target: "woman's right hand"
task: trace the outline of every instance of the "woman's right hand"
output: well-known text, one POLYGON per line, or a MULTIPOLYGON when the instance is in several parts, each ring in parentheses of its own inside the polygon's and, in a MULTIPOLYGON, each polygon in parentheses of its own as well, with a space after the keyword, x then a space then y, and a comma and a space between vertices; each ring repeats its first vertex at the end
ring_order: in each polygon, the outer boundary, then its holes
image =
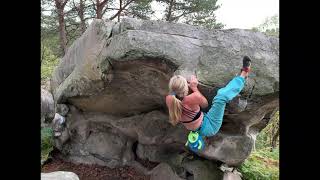
POLYGON ((197 89, 198 83, 198 81, 196 77, 197 76, 191 75, 190 80, 188 83, 189 86, 192 91, 195 91, 199 89, 197 89))

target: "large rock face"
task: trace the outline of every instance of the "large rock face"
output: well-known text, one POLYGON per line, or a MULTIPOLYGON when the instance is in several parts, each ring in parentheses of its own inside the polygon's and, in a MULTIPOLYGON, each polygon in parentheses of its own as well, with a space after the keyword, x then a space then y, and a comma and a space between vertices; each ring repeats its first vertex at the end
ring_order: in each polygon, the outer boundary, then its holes
POLYGON ((248 157, 252 149, 256 135, 265 127, 272 115, 278 107, 279 61, 279 47, 278 38, 269 37, 261 33, 238 29, 220 30, 208 30, 188 25, 168 23, 159 21, 144 21, 133 19, 124 19, 121 23, 107 22, 95 19, 87 30, 70 48, 54 72, 51 87, 55 102, 59 106, 66 104, 70 110, 66 114, 66 124, 61 137, 57 138, 56 145, 64 154, 66 158, 72 161, 86 163, 94 163, 113 167, 126 165, 135 160, 135 156, 157 162, 165 162, 168 156, 173 153, 185 151, 185 144, 188 131, 181 125, 174 127, 168 123, 168 115, 165 103, 165 97, 168 91, 168 81, 173 74, 189 75, 194 72, 200 81, 199 88, 206 97, 210 104, 218 89, 226 84, 238 73, 242 63, 242 56, 247 55, 253 59, 253 69, 244 89, 227 107, 222 127, 218 134, 207 139, 206 149, 198 155, 209 160, 220 161, 232 166, 239 165, 248 157))

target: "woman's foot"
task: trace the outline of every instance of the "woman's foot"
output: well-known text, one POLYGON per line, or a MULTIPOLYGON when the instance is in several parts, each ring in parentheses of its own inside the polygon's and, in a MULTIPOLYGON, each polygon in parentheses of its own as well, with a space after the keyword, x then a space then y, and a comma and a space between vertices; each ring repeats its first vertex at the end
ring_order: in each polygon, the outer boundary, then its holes
POLYGON ((247 77, 251 69, 251 60, 248 56, 244 56, 243 61, 243 67, 241 69, 241 75, 239 75, 245 78, 247 77))

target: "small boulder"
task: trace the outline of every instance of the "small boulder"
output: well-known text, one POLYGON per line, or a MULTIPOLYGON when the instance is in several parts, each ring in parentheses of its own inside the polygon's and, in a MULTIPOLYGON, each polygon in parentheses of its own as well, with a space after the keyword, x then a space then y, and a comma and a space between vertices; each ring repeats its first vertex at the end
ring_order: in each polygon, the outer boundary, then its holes
POLYGON ((55 171, 57 172, 45 173, 41 173, 41 180, 79 180, 79 178, 76 174, 72 172, 60 171, 55 171))

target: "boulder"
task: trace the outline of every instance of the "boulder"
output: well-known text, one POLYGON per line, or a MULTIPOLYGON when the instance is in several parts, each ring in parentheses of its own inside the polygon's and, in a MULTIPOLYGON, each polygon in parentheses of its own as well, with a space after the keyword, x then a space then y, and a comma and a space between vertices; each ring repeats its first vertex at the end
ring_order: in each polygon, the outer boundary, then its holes
POLYGON ((188 131, 181 125, 173 127, 168 121, 168 114, 165 102, 165 97, 168 92, 168 81, 173 74, 181 74, 185 76, 196 74, 199 80, 199 89, 209 101, 209 107, 202 111, 207 111, 210 107, 212 100, 218 89, 226 85, 239 71, 242 64, 242 56, 247 55, 252 58, 252 72, 243 90, 226 108, 224 119, 221 129, 215 136, 206 138, 207 146, 198 155, 213 162, 220 161, 232 166, 236 166, 240 164, 249 156, 254 145, 255 137, 267 124, 279 105, 278 99, 279 93, 279 45, 278 38, 268 36, 262 33, 239 29, 213 30, 182 24, 128 18, 119 23, 95 19, 84 34, 73 43, 54 71, 51 83, 51 89, 56 105, 65 104, 67 108, 58 107, 65 117, 65 128, 61 136, 56 139, 56 145, 70 161, 104 165, 111 167, 122 166, 135 159, 135 156, 155 162, 167 162, 168 154, 186 151, 185 144, 188 131))
POLYGON ((215 180, 222 179, 223 177, 223 172, 219 170, 216 164, 212 162, 207 160, 195 159, 191 160, 187 159, 182 163, 182 165, 186 170, 188 173, 187 178, 191 176, 193 180, 215 180))
POLYGON ((79 178, 76 174, 72 172, 62 171, 55 171, 57 172, 45 173, 41 173, 41 180, 79 180, 79 178))
POLYGON ((177 175, 169 165, 165 163, 161 163, 153 169, 151 174, 150 176, 150 180, 179 180, 183 180, 182 178, 177 175))
POLYGON ((41 125, 43 126, 47 125, 54 119, 55 113, 55 106, 52 94, 46 90, 41 88, 41 125))
POLYGON ((223 176, 223 180, 241 180, 241 177, 239 173, 237 172, 225 172, 223 176))

